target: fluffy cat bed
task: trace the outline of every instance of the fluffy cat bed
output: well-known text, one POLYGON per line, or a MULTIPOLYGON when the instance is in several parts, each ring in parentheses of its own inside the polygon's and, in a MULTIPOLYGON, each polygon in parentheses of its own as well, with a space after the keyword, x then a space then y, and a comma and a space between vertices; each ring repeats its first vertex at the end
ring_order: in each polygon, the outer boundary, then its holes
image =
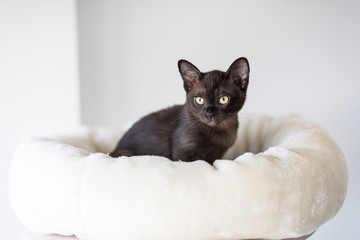
POLYGON ((237 141, 224 158, 233 160, 218 160, 212 166, 203 161, 187 162, 173 162, 163 157, 145 156, 112 158, 105 153, 112 150, 121 134, 97 129, 86 129, 74 136, 47 138, 28 138, 23 140, 14 156, 11 173, 11 201, 16 214, 27 229, 38 234, 48 234, 75 235, 81 239, 94 240, 115 240, 124 239, 163 240, 248 239, 263 238, 274 239, 293 238, 306 235, 314 231, 331 218, 339 211, 345 198, 347 186, 347 167, 342 153, 337 145, 327 133, 315 124, 296 116, 287 116, 275 118, 260 116, 252 116, 241 120, 237 141))

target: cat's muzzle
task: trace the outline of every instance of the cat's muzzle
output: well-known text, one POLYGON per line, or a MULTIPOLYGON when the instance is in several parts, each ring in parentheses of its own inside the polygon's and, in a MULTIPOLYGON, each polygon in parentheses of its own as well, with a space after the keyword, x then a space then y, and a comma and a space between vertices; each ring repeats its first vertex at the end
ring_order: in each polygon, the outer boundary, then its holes
POLYGON ((211 121, 212 121, 215 115, 215 113, 213 112, 207 112, 205 115, 208 120, 211 121))

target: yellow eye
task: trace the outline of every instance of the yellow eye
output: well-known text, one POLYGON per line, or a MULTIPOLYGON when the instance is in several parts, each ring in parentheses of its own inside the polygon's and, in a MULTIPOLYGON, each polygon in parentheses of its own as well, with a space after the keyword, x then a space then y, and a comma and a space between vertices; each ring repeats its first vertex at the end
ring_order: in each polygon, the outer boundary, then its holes
POLYGON ((195 101, 198 105, 203 105, 204 103, 204 99, 200 97, 197 97, 196 96, 195 101))
POLYGON ((228 103, 229 101, 229 97, 227 96, 222 96, 221 98, 220 96, 219 103, 222 105, 224 105, 228 103))

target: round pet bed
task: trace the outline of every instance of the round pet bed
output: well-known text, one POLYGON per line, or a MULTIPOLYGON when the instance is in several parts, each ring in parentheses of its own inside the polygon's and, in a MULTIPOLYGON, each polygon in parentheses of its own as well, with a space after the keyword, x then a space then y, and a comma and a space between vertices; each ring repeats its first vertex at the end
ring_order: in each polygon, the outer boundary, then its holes
POLYGON ((345 198, 347 186, 347 168, 342 152, 329 135, 318 126, 297 116, 286 116, 274 118, 263 116, 247 116, 241 120, 237 141, 224 158, 230 160, 218 160, 212 165, 200 160, 193 162, 173 162, 163 157, 153 156, 143 156, 112 158, 107 153, 112 150, 121 134, 99 129, 85 129, 73 136, 46 138, 27 138, 22 141, 14 156, 11 173, 11 199, 14 211, 26 228, 35 233, 44 234, 76 235, 79 239, 94 240, 118 240, 122 239, 147 240, 169 240, 254 239, 258 238, 275 239, 294 238, 310 234, 335 215, 341 207, 345 198))

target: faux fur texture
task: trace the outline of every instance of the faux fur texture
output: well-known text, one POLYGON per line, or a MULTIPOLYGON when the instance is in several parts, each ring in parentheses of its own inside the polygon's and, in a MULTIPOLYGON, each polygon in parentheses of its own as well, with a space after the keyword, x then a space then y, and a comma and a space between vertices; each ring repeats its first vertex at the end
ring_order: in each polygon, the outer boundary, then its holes
POLYGON ((24 139, 16 151, 12 164, 11 177, 11 199, 14 211, 25 227, 36 233, 49 234, 75 235, 82 239, 93 240, 169 240, 242 239, 261 238, 278 239, 303 236, 312 232, 334 216, 340 209, 346 196, 347 182, 347 169, 343 154, 337 145, 325 131, 315 124, 296 116, 286 116, 274 118, 262 116, 249 116, 241 121, 237 141, 224 158, 229 160, 218 160, 212 166, 203 161, 187 162, 173 162, 163 157, 145 156, 112 158, 105 153, 112 150, 121 134, 98 129, 86 129, 73 136, 46 138, 33 137, 24 139))

